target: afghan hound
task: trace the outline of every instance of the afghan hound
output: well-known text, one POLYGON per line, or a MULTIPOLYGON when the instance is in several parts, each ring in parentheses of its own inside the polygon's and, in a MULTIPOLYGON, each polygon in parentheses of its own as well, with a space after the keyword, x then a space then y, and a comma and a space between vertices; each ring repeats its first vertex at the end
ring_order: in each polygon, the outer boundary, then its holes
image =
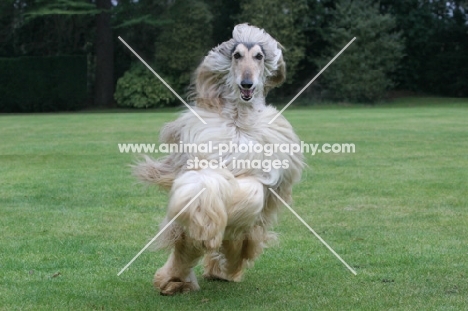
POLYGON ((209 280, 240 281, 246 267, 250 266, 276 236, 270 229, 276 220, 277 213, 282 203, 269 189, 273 189, 286 203, 291 203, 292 185, 300 180, 304 163, 302 153, 273 152, 242 152, 237 146, 244 144, 257 144, 261 146, 284 144, 300 144, 299 140, 288 121, 280 115, 274 122, 268 124, 278 113, 275 108, 265 104, 265 97, 270 90, 284 82, 286 68, 282 53, 282 46, 271 36, 262 29, 246 24, 235 25, 232 38, 212 49, 197 68, 192 80, 190 97, 193 102, 193 109, 207 124, 202 123, 192 111, 186 111, 176 120, 165 125, 160 134, 161 144, 211 144, 213 151, 187 150, 172 153, 156 160, 147 157, 133 168, 139 180, 156 184, 170 191, 167 215, 161 226, 165 226, 185 207, 180 216, 161 234, 158 247, 170 249, 171 253, 165 265, 158 270, 154 277, 154 286, 164 295, 193 291, 200 288, 193 270, 203 255, 204 277, 209 280), (193 160, 222 161, 223 165, 216 167, 194 167, 186 164, 193 160), (235 165, 239 160, 259 163, 276 162, 269 170, 257 165, 235 165), (223 143, 235 147, 220 156, 218 149, 223 143), (201 190, 205 189, 187 208, 186 206, 201 190))

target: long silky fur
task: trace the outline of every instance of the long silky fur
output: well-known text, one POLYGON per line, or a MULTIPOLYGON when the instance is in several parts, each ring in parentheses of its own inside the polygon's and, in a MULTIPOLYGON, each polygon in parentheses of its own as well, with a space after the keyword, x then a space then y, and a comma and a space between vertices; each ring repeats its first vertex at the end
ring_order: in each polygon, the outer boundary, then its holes
MULTIPOLYGON (((248 266, 276 236, 270 229, 275 222, 278 211, 282 204, 267 188, 272 188, 289 204, 292 200, 292 186, 300 180, 304 164, 302 154, 275 153, 270 156, 260 153, 244 153, 234 152, 223 156, 228 168, 196 170, 187 170, 187 161, 195 159, 219 160, 218 151, 211 154, 194 151, 185 153, 173 153, 155 160, 148 157, 134 167, 134 174, 142 181, 152 183, 170 191, 167 217, 162 225, 166 224, 173 217, 202 189, 207 188, 186 210, 160 238, 158 247, 175 249, 168 262, 155 276, 155 286, 163 292, 174 292, 174 283, 170 286, 165 283, 171 277, 188 278, 187 269, 180 267, 180 260, 175 258, 179 245, 186 245, 180 249, 192 249, 192 256, 199 256, 201 250, 209 252, 205 259, 205 277, 216 277, 236 281, 240 280, 244 267, 248 266), (256 160, 273 160, 288 161, 289 168, 272 169, 267 173, 259 169, 233 168, 233 159, 256 160)), ((271 125, 267 123, 276 116, 278 110, 265 104, 265 97, 270 89, 281 84, 285 78, 285 65, 282 54, 282 46, 262 29, 241 23, 234 28, 232 38, 211 50, 196 70, 193 79, 189 96, 193 104, 193 108, 208 124, 204 124, 190 111, 186 111, 176 120, 165 125, 160 134, 161 143, 187 143, 206 144, 211 141, 214 146, 233 141, 238 144, 253 142, 261 144, 276 143, 292 144, 300 142, 288 121, 280 115, 271 125), (252 99, 247 103, 241 101, 233 72, 232 51, 238 43, 250 43, 260 45, 264 54, 264 69, 252 99)))

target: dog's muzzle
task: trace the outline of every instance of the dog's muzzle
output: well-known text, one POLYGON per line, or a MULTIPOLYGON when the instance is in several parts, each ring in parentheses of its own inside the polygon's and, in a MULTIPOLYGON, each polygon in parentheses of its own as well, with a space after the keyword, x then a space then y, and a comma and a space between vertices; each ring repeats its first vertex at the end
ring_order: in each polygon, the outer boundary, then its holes
POLYGON ((255 88, 247 89, 240 87, 239 87, 241 95, 241 98, 245 101, 249 101, 253 96, 255 88))
POLYGON ((254 93, 255 87, 253 87, 253 82, 248 78, 242 80, 239 87, 241 93, 241 97, 244 101, 248 101, 252 98, 254 93))

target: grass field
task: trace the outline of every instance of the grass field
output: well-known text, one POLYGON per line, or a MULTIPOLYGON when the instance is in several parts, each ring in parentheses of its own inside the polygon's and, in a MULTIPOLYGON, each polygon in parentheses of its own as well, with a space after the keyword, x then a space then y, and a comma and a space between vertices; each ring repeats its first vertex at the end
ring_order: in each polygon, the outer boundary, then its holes
POLYGON ((248 270, 242 283, 208 282, 199 278, 202 291, 173 297, 161 297, 152 287, 153 274, 165 261, 167 254, 146 251, 119 278, 116 273, 157 233, 159 222, 164 218, 167 195, 153 188, 146 189, 135 183, 128 166, 136 156, 118 153, 117 143, 155 143, 162 124, 176 117, 177 111, 141 113, 90 113, 23 115, 0 115, 0 310, 332 310, 465 310, 468 304, 468 100, 420 99, 403 100, 383 107, 291 107, 285 113, 302 140, 309 143, 355 143, 356 154, 320 154, 307 157, 308 167, 294 193, 294 208, 359 274, 354 276, 285 208, 275 231, 280 233, 280 245, 266 250, 253 269, 248 270))

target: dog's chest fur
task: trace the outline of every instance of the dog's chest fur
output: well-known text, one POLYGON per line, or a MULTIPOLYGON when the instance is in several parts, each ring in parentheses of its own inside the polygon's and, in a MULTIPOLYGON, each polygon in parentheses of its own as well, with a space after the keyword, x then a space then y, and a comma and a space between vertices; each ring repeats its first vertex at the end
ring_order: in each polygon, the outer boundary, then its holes
POLYGON ((197 144, 199 150, 190 150, 190 152, 180 153, 177 157, 179 162, 183 163, 189 160, 215 160, 214 164, 222 164, 236 176, 255 176, 266 185, 274 186, 281 182, 284 175, 302 165, 302 155, 297 153, 281 152, 278 146, 283 145, 300 144, 299 140, 288 121, 282 116, 278 117, 272 124, 267 124, 277 115, 277 109, 267 106, 263 106, 256 109, 245 109, 237 112, 233 118, 228 112, 221 114, 200 109, 194 109, 208 124, 204 124, 191 112, 185 113, 177 120, 167 125, 161 136, 163 141, 174 143, 197 144))

